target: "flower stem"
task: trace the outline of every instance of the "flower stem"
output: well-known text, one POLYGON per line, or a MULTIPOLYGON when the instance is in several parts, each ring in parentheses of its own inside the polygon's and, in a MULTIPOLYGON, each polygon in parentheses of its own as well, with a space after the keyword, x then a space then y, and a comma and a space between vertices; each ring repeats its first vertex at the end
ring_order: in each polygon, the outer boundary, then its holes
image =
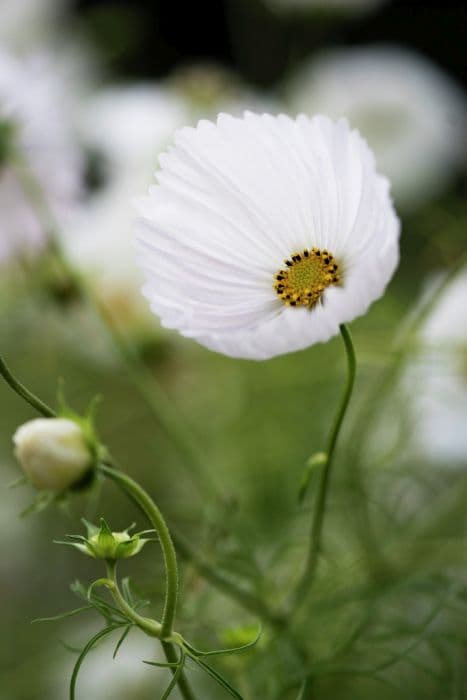
POLYGON ((139 615, 128 603, 123 596, 119 588, 116 576, 116 561, 107 561, 107 570, 108 580, 105 584, 121 611, 136 625, 148 635, 160 639, 162 635, 162 625, 155 620, 139 615))
POLYGON ((175 550, 169 530, 159 509, 144 489, 132 478, 108 464, 99 464, 99 470, 103 475, 117 483, 122 489, 137 505, 144 513, 157 532, 163 553, 166 577, 166 586, 165 601, 161 624, 161 639, 170 637, 176 610, 178 595, 178 570, 175 550))
MULTIPOLYGON (((196 700, 184 672, 182 672, 179 676, 177 681, 179 690, 181 695, 184 700, 196 700)), ((173 644, 166 642, 162 642, 162 646, 168 663, 174 664, 178 662, 178 658, 175 650, 173 644)), ((171 670, 173 675, 177 672, 174 666, 171 670)))
POLYGON ((0 356, 0 374, 14 391, 36 410, 46 418, 52 418, 56 416, 55 412, 45 403, 30 391, 12 374, 3 358, 0 356))
POLYGON ((311 525, 309 550, 305 568, 296 590, 295 599, 296 604, 301 600, 312 582, 315 575, 319 559, 323 526, 334 454, 337 442, 353 389, 356 371, 356 357, 350 333, 346 325, 342 324, 340 330, 344 345, 347 361, 347 380, 340 404, 329 435, 326 451, 326 459, 321 472, 319 487, 311 525))
MULTIPOLYGON (((175 664, 178 660, 174 645, 168 641, 164 641, 162 637, 162 625, 155 620, 141 616, 130 606, 123 596, 119 588, 116 576, 116 561, 109 561, 107 564, 107 572, 109 580, 107 586, 113 598, 123 613, 141 629, 150 636, 159 638, 168 663, 175 664)), ((182 672, 178 677, 177 683, 181 695, 184 700, 196 700, 187 680, 186 675, 182 672)), ((174 675, 176 668, 170 669, 174 675)))
POLYGON ((297 700, 312 700, 313 694, 313 679, 309 676, 303 683, 300 690, 297 700))

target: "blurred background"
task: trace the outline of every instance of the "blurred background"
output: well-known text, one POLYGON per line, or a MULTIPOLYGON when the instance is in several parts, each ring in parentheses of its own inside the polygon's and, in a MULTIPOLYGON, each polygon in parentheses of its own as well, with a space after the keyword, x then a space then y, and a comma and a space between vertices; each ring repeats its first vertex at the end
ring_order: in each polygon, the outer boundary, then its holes
MULTIPOLYGON (((459 700, 467 696, 467 271, 462 268, 466 247, 466 8, 463 2, 392 0, 207 0, 201 3, 152 1, 0 0, 0 350, 20 378, 48 402, 53 404, 60 383, 72 408, 82 412, 100 394, 98 431, 120 464, 148 488, 176 533, 226 578, 275 606, 297 578, 302 568, 314 491, 300 505, 297 496, 308 455, 322 449, 345 374, 340 340, 261 363, 233 360, 208 351, 161 328, 140 293, 141 280, 134 260, 132 200, 146 192, 161 153, 177 128, 223 112, 318 113, 347 117, 374 148, 379 170, 390 178, 395 204, 402 221, 401 264, 385 296, 352 325, 359 365, 356 391, 337 457, 325 530, 323 563, 313 597, 297 624, 296 637, 312 651, 316 700, 395 698, 459 700), (190 431, 202 457, 200 470, 173 444, 154 411, 148 375, 166 392, 178 423, 190 431), (115 338, 137 353, 147 380, 141 382, 129 371, 115 338), (90 292, 86 300, 76 292, 75 273, 90 292)), ((21 423, 33 417, 31 409, 0 384, 1 664, 1 698, 7 700, 63 700, 77 651, 101 625, 92 612, 55 623, 30 623, 34 618, 58 614, 79 605, 68 585, 77 578, 86 583, 102 575, 97 563, 51 541, 82 530, 80 517, 105 517, 116 531, 141 518, 112 486, 101 485, 62 504, 20 518, 36 497, 31 487, 9 488, 19 475, 10 438, 21 423)), ((159 697, 168 681, 167 672, 139 663, 159 656, 152 641, 133 631, 114 661, 112 640, 99 646, 84 662, 77 697, 95 700, 143 700, 159 697)), ((183 586, 178 628, 201 649, 234 644, 258 618, 203 578, 189 559, 182 562, 183 586)), ((303 664, 291 640, 266 627, 255 650, 216 665, 247 699, 296 700, 303 664)), ((156 544, 122 567, 159 616, 163 594, 162 564, 156 544)), ((221 699, 223 691, 194 669, 189 674, 200 699, 221 699)))

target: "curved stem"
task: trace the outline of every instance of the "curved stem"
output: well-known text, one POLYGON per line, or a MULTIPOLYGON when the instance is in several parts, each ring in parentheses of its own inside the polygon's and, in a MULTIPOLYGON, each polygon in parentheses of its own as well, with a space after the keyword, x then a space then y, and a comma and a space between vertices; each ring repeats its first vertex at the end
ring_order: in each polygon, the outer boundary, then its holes
POLYGON ((101 463, 98 470, 108 478, 117 483, 145 514, 157 532, 163 553, 166 577, 166 593, 161 625, 161 639, 170 637, 176 610, 178 595, 178 570, 175 549, 166 523, 159 509, 144 489, 135 481, 127 475, 106 464, 101 463))
MULTIPOLYGON (((107 561, 108 584, 106 584, 113 598, 123 613, 148 635, 160 639, 167 661, 174 664, 178 662, 178 658, 173 644, 162 639, 162 625, 153 619, 141 616, 130 606, 123 596, 119 588, 116 576, 116 561, 107 561)), ((177 684, 183 700, 196 700, 187 680, 186 676, 182 671, 177 678, 177 684)), ((173 676, 178 671, 175 667, 171 669, 173 676)))
POLYGON ((107 587, 118 606, 123 613, 148 635, 160 639, 162 634, 162 625, 155 620, 139 615, 128 603, 123 596, 119 588, 116 573, 116 561, 107 561, 107 567, 108 581, 103 580, 102 583, 107 587))
POLYGON ((56 417, 56 413, 45 403, 30 391, 12 374, 3 358, 0 355, 0 374, 14 391, 42 415, 47 418, 51 418, 56 417))
POLYGON ((340 328, 345 349, 347 361, 347 379, 343 395, 329 435, 326 451, 326 460, 322 469, 317 499, 313 513, 310 535, 310 544, 305 568, 297 588, 295 602, 299 602, 314 578, 319 558, 323 525, 326 508, 332 466, 335 449, 343 421, 346 413, 353 389, 356 371, 356 360, 355 353, 349 330, 343 323, 340 328))

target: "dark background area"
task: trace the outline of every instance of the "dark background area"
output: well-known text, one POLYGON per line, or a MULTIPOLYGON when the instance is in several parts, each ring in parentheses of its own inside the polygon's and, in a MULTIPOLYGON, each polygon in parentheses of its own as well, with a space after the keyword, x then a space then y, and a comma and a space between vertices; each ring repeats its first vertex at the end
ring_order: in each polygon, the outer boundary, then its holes
POLYGON ((74 11, 81 19, 84 29, 104 53, 110 70, 124 77, 162 77, 169 71, 194 60, 215 60, 238 70, 246 81, 266 87, 274 86, 294 63, 321 46, 336 43, 351 45, 384 42, 406 45, 428 56, 462 82, 466 84, 466 40, 467 8, 464 2, 393 0, 362 17, 344 18, 337 23, 328 15, 320 13, 319 22, 304 21, 303 13, 284 16, 272 12, 258 0, 206 0, 197 3, 160 0, 117 1, 113 0, 80 0, 74 2, 74 11))

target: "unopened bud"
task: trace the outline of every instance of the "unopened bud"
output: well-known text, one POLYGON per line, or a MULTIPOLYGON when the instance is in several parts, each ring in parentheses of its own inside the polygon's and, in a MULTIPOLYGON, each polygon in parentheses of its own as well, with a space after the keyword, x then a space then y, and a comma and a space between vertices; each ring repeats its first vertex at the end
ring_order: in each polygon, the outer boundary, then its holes
POLYGON ((146 542, 151 541, 151 538, 145 538, 141 536, 155 531, 151 530, 129 535, 130 528, 120 532, 112 532, 104 519, 100 520, 100 528, 84 520, 83 521, 87 530, 87 537, 70 535, 68 539, 76 541, 62 542, 60 544, 66 544, 74 547, 83 553, 98 559, 113 560, 132 557, 140 552, 146 542))
POLYGON ((78 484, 92 467, 94 458, 81 427, 78 423, 70 419, 62 418, 39 418, 26 423, 17 430, 13 437, 16 456, 30 482, 38 489, 61 492, 78 484))

